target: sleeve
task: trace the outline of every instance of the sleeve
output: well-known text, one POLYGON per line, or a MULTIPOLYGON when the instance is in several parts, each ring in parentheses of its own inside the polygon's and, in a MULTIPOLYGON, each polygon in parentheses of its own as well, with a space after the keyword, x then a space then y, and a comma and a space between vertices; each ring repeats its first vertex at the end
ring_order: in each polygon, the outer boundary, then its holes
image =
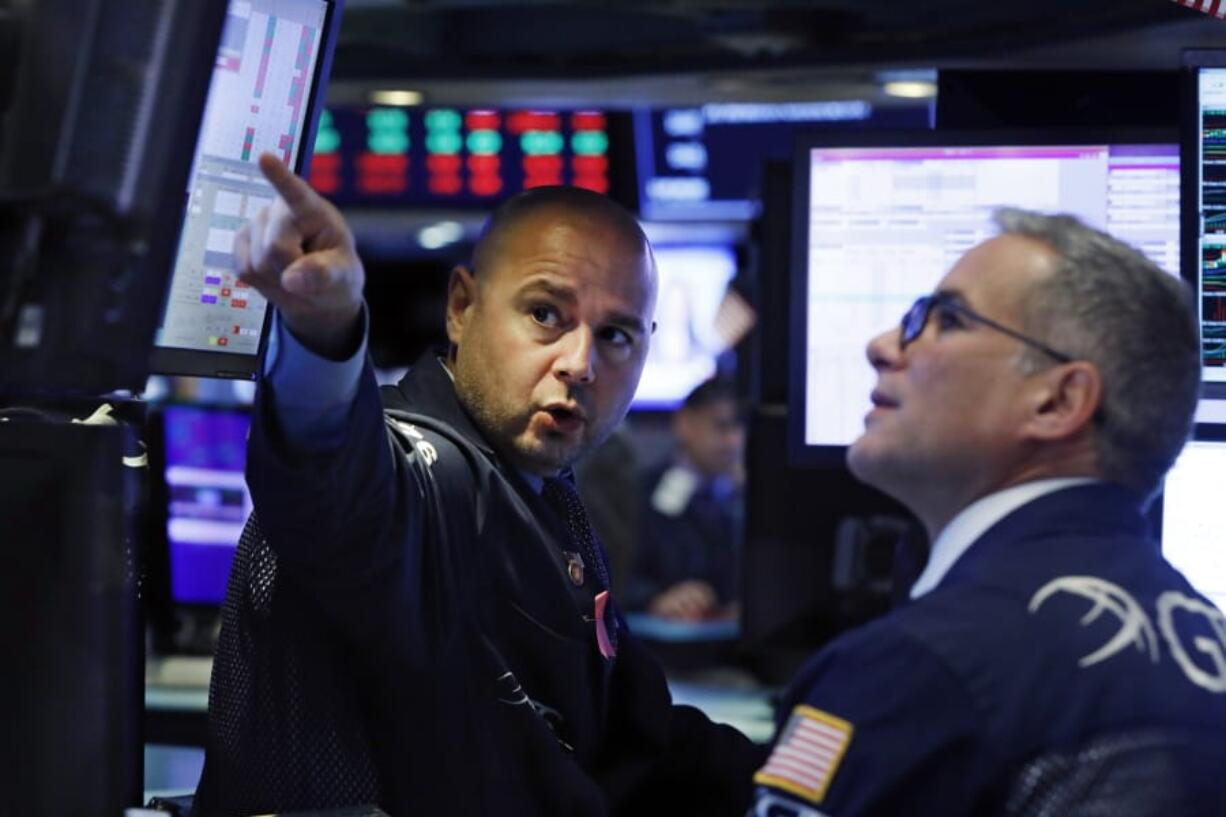
MULTIPOLYGON (((452 630, 458 603, 455 558, 440 534, 443 500, 430 466, 416 448, 399 445, 387 428, 377 383, 369 361, 361 361, 354 395, 332 446, 323 450, 288 439, 275 384, 260 384, 248 447, 247 479, 266 540, 277 557, 278 583, 291 581, 296 593, 309 599, 346 639, 379 665, 409 670, 423 665, 452 630)), ((459 469, 465 469, 456 456, 450 460, 459 469)))
POLYGON ((885 627, 869 627, 826 648, 809 664, 787 696, 769 758, 754 776, 756 804, 749 814, 792 815, 796 817, 848 817, 881 814, 940 814, 946 817, 979 813, 977 805, 989 786, 992 750, 983 742, 974 705, 950 669, 913 637, 885 627))
POLYGON ((304 450, 324 451, 337 446, 342 439, 347 416, 356 396, 366 354, 367 314, 364 305, 362 313, 361 342, 353 355, 342 361, 326 359, 310 351, 286 328, 275 310, 264 366, 265 382, 272 393, 272 406, 285 438, 304 450))
POLYGON ((610 698, 608 746, 610 750, 602 780, 618 815, 665 814, 701 814, 707 817, 737 817, 744 813, 753 793, 752 774, 765 760, 766 747, 753 742, 733 727, 712 722, 705 714, 692 706, 674 705, 664 675, 655 661, 629 633, 619 643, 619 652, 614 665, 610 698))

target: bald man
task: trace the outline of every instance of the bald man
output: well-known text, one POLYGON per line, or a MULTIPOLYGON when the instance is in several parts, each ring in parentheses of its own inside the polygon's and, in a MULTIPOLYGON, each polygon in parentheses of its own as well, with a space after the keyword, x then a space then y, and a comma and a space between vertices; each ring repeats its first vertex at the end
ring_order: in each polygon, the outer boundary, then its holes
POLYGON ((449 282, 446 319, 449 352, 421 360, 397 386, 378 391, 364 349, 363 270, 340 214, 269 156, 260 165, 280 196, 237 240, 242 275, 275 305, 277 327, 257 402, 249 452, 248 478, 255 504, 232 574, 210 696, 210 732, 198 814, 269 812, 376 802, 392 814, 602 815, 643 813, 649 801, 679 813, 734 814, 744 811, 760 752, 741 735, 671 701, 663 677, 624 629, 609 587, 603 548, 593 536, 571 481, 570 463, 610 434, 630 405, 646 357, 656 294, 656 268, 649 244, 634 219, 604 197, 576 188, 533 189, 502 206, 487 225, 468 267, 456 267, 449 282))

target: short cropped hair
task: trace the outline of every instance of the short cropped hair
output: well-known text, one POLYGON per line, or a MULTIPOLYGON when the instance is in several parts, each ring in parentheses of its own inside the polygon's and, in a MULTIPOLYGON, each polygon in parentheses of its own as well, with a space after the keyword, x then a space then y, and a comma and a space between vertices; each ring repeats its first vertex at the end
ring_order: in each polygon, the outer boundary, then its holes
MULTIPOLYGON (((1068 215, 1045 215, 1006 207, 993 215, 1003 234, 1027 237, 1044 243, 1059 256, 1055 273, 1029 291, 1020 311, 1026 330, 1065 354, 1094 363, 1103 376, 1104 394, 1095 437, 1101 477, 1129 487, 1148 501, 1180 452, 1190 432, 1199 394, 1201 363, 1197 329, 1189 289, 1134 248, 1068 215)), ((1051 363, 1044 354, 1028 349, 1022 366, 1033 371, 1051 363)))
POLYGON ((567 186, 543 186, 530 189, 516 195, 501 204, 491 215, 482 227, 473 252, 471 268, 477 273, 492 261, 490 255, 500 240, 519 225, 537 213, 550 210, 579 213, 602 222, 612 227, 628 241, 642 246, 646 254, 654 261, 648 239, 636 219, 627 211, 607 196, 582 188, 567 186))

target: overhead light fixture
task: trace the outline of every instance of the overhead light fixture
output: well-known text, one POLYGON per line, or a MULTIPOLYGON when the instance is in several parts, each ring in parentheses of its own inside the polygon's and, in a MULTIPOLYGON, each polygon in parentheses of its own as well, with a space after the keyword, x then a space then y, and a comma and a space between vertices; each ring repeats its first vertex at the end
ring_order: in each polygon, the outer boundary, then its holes
POLYGON ((425 98, 421 91, 397 89, 372 90, 369 95, 370 100, 373 104, 387 106, 397 106, 404 107, 420 105, 425 98))
POLYGON ((913 99, 921 99, 934 97, 937 92, 937 86, 935 82, 912 80, 897 80, 885 82, 882 88, 887 95, 895 97, 913 99))

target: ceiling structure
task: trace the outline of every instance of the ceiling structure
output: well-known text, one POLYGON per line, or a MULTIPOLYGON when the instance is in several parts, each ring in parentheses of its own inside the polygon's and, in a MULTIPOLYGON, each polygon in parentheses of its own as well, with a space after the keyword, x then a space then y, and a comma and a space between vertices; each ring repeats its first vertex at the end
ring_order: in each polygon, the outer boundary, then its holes
POLYGON ((682 104, 711 101, 765 101, 860 98, 878 102, 881 71, 938 68, 1116 69, 1175 69, 1181 47, 1226 45, 1226 23, 1165 0, 1029 0, 1023 3, 954 0, 627 0, 623 2, 504 0, 347 0, 329 95, 335 103, 360 103, 373 88, 410 87, 424 92, 426 104, 597 104, 609 107, 682 104))

